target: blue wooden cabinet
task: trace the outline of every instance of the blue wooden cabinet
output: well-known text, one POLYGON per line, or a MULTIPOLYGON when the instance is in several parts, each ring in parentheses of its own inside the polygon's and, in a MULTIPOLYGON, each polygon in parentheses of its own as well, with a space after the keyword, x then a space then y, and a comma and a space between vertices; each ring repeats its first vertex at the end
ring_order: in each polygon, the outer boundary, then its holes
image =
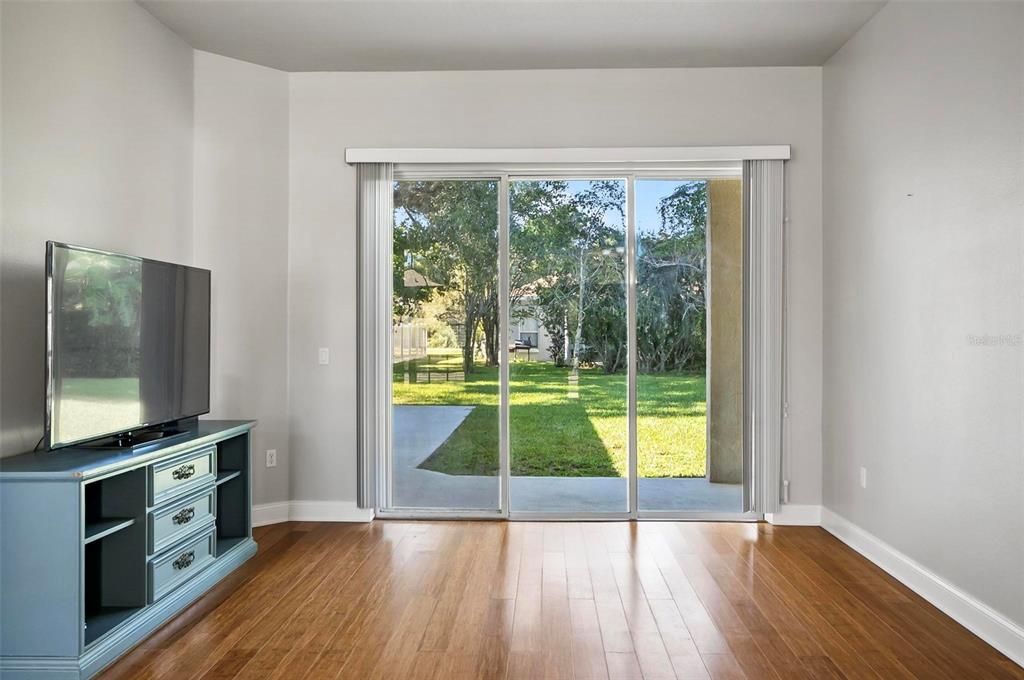
POLYGON ((250 434, 254 421, 195 421, 186 436, 126 452, 73 447, 55 452, 35 452, 0 460, 0 679, 87 678, 99 672, 256 553, 251 530, 251 477, 250 434))

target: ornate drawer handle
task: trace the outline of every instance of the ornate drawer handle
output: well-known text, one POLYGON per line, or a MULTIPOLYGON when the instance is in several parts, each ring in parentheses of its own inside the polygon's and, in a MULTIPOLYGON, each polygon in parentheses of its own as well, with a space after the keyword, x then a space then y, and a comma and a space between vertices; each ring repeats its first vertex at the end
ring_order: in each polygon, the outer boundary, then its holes
POLYGON ((181 510, 172 517, 173 524, 178 525, 183 525, 188 523, 195 517, 195 507, 193 506, 181 510))
POLYGON ((187 479, 194 475, 196 470, 194 464, 184 464, 173 470, 172 475, 173 479, 178 480, 187 479))
POLYGON ((186 553, 182 553, 173 563, 173 570, 181 570, 189 567, 194 562, 195 556, 194 550, 186 553))

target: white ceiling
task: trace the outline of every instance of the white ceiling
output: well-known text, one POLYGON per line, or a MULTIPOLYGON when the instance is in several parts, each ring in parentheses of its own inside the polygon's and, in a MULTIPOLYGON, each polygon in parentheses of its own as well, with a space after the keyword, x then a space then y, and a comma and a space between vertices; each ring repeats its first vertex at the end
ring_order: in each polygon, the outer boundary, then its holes
POLYGON ((716 1, 576 0, 477 0, 473 1, 405 0, 138 0, 148 11, 196 48, 288 71, 488 70, 493 69, 763 66, 823 65, 885 2, 834 0, 720 0, 716 1))

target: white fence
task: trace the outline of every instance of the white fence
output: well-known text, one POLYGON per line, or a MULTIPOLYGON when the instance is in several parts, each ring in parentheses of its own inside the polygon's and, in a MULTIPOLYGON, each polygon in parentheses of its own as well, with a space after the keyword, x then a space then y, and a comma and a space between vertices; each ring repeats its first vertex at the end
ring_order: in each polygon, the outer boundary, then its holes
POLYGON ((393 326, 393 361, 397 362, 426 357, 428 340, 426 327, 420 324, 412 323, 406 323, 393 326))

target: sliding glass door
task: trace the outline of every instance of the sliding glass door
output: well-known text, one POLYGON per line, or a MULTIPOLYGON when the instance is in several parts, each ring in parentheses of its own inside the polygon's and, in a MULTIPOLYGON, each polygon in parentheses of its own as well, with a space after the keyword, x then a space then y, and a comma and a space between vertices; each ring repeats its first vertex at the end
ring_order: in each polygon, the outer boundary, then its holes
POLYGON ((640 511, 734 513, 743 512, 743 279, 742 196, 739 178, 712 179, 637 179, 636 186, 637 445, 638 507, 640 511))
POLYGON ((460 510, 498 510, 500 506, 499 437, 498 181, 485 180, 401 181, 395 182, 392 251, 392 427, 390 468, 391 504, 394 508, 460 510))
POLYGON ((510 181, 509 256, 509 292, 510 328, 519 329, 510 338, 509 437, 511 474, 510 511, 579 514, 628 512, 627 412, 626 183, 624 179, 556 179, 510 181))
POLYGON ((741 180, 736 176, 555 176, 547 177, 400 178, 394 185, 392 302, 391 443, 386 469, 388 510, 408 514, 438 513, 524 517, 740 516, 746 509, 743 380, 744 241, 741 180))

